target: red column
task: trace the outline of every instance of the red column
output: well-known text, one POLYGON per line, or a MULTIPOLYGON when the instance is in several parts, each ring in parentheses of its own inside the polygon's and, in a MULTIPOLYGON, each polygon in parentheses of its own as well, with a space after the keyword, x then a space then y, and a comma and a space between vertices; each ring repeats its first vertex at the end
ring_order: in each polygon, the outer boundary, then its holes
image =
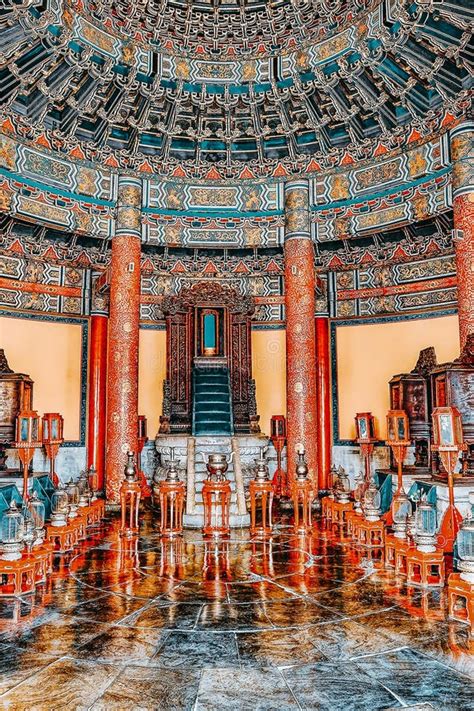
POLYGON ((87 467, 95 466, 98 477, 98 489, 103 489, 104 485, 105 463, 105 433, 106 411, 106 384, 107 362, 107 335, 108 319, 106 315, 92 314, 90 320, 88 370, 88 410, 87 433, 87 467))
POLYGON ((329 319, 325 316, 319 316, 315 319, 316 337, 316 383, 318 422, 317 441, 318 463, 318 489, 327 489, 329 472, 331 464, 331 416, 330 393, 330 360, 329 337, 329 319))
POLYGON ((316 375, 315 304, 315 282, 314 249, 310 233, 308 181, 300 180, 285 184, 285 279, 287 378, 287 444, 288 474, 291 481, 294 477, 297 448, 302 445, 306 451, 306 459, 313 482, 317 484, 317 420, 316 375))
POLYGON ((124 467, 127 461, 127 451, 137 452, 138 422, 138 356, 140 289, 140 265, 141 243, 140 236, 141 214, 141 181, 135 178, 119 176, 119 185, 116 235, 112 239, 107 382, 107 435, 106 458, 106 497, 109 503, 118 505, 124 467))
POLYGON ((451 151, 453 163, 453 216, 455 235, 455 244, 458 302, 458 311, 461 351, 466 343, 468 335, 474 333, 474 161, 470 155, 474 139, 474 122, 465 121, 451 131, 451 151))

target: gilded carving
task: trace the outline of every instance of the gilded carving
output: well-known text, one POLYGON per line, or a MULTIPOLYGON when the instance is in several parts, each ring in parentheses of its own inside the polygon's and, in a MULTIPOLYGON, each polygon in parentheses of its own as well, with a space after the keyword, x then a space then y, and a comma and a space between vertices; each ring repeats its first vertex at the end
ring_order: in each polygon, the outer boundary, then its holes
POLYGON ((79 166, 77 172, 77 187, 80 192, 90 195, 95 195, 97 191, 97 186, 96 184, 97 172, 89 168, 83 166, 79 166))
POLYGON ((430 210, 429 195, 418 195, 412 199, 411 203, 414 217, 418 220, 422 220, 426 218, 430 214, 430 210))
POLYGON ((117 211, 117 229, 132 229, 136 231, 140 230, 141 220, 141 213, 140 209, 134 207, 130 207, 119 207, 117 211))
POLYGON ((7 188, 5 183, 0 186, 0 210, 7 212, 10 210, 12 198, 12 192, 7 188))
POLYGON ((398 221, 401 219, 405 218, 405 207, 404 204, 358 216, 357 218, 360 229, 366 229, 389 223, 398 221))
POLYGON ((119 186, 118 196, 119 204, 125 206, 136 207, 141 206, 141 190, 139 185, 133 185, 123 184, 119 186))
POLYGON ((50 158, 44 154, 28 150, 24 152, 24 169, 33 173, 54 179, 63 183, 68 183, 71 169, 71 165, 50 158))
POLYGON ((395 160, 378 165, 374 165, 366 170, 356 172, 355 177, 357 182, 361 188, 365 189, 386 183, 400 177, 400 159, 395 159, 395 160))
POLYGON ((193 205, 206 206, 217 206, 221 205, 226 206, 233 206, 236 201, 236 188, 224 188, 217 190, 202 188, 197 188, 193 187, 189 189, 193 205))
POLYGON ((6 136, 1 134, 0 135, 0 164, 9 170, 15 170, 16 148, 16 143, 6 136))
POLYGON ((255 80, 257 75, 256 68, 256 63, 253 61, 245 61, 242 66, 242 79, 247 82, 255 80))
POLYGON ((409 174, 411 178, 417 177, 426 173, 428 168, 428 163, 424 155, 425 151, 424 146, 419 148, 408 153, 408 168, 409 174))
POLYGON ((114 54, 114 45, 115 41, 113 36, 102 31, 90 23, 87 22, 81 17, 81 32, 83 39, 95 46, 110 54, 114 54))
POLYGON ((308 194, 306 189, 288 189, 285 198, 285 204, 287 210, 297 210, 303 208, 307 209, 308 205, 308 194))
POLYGON ((186 80, 190 78, 190 69, 189 62, 183 58, 176 59, 175 68, 176 78, 186 80))
POLYGON ((333 200, 342 200, 348 198, 350 195, 350 186, 349 179, 348 175, 344 174, 334 176, 331 182, 330 195, 333 200))
POLYGON ((288 233, 297 232, 309 232, 309 216, 307 210, 294 210, 287 213, 286 218, 286 225, 288 233))
POLYGON ((182 191, 174 185, 168 185, 166 189, 166 196, 165 198, 166 202, 166 206, 171 209, 178 210, 183 209, 183 198, 182 191))

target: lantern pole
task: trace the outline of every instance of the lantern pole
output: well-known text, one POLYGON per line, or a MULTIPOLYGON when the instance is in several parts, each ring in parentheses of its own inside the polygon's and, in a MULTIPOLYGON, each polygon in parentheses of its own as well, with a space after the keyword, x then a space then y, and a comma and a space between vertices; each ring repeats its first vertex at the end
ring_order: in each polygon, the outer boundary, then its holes
POLYGON ((438 543, 445 553, 453 553, 454 543, 462 521, 462 517, 455 505, 454 492, 454 470, 459 453, 468 449, 463 437, 461 414, 456 407, 439 407, 434 409, 432 414, 433 422, 433 434, 434 442, 432 449, 438 452, 443 465, 447 472, 448 482, 448 507, 445 512, 442 520, 438 536, 438 543))

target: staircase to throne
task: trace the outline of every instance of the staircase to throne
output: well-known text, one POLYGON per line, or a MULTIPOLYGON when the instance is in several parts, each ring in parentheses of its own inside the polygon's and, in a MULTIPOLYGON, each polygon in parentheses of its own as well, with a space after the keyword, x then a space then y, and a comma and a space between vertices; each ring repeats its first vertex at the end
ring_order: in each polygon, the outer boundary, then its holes
MULTIPOLYGON (((255 307, 253 299, 226 285, 210 281, 204 281, 182 289, 179 293, 165 297, 161 306, 166 319, 167 341, 167 376, 164 384, 163 411, 156 443, 157 449, 165 458, 170 446, 176 446, 186 457, 187 496, 185 524, 199 527, 203 521, 201 489, 206 473, 205 466, 195 452, 200 451, 206 454, 221 452, 229 454, 232 449, 245 452, 252 464, 261 442, 258 438, 260 431, 256 409, 255 383, 252 378, 251 343, 251 317, 255 307)), ((230 465, 228 473, 232 490, 231 525, 238 526, 248 524, 248 515, 246 511, 242 474, 238 456, 237 465, 230 465)))

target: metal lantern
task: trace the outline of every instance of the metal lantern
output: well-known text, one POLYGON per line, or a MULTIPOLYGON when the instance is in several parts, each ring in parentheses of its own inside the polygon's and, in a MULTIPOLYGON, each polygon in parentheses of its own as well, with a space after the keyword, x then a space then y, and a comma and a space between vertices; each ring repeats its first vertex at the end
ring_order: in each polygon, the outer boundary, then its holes
POLYGON ((461 572, 461 578, 472 585, 474 585, 474 520, 469 512, 468 517, 464 519, 462 523, 456 539, 458 556, 458 566, 461 572))
POLYGON ((344 468, 341 465, 338 470, 338 474, 337 481, 335 488, 335 493, 337 500, 341 503, 348 503, 350 499, 350 495, 351 489, 349 476, 347 474, 344 468))
POLYGON ((410 500, 402 487, 401 490, 396 493, 392 501, 392 512, 394 535, 397 538, 406 538, 407 526, 408 517, 412 514, 412 505, 410 500))
POLYGON ((91 493, 91 502, 96 501, 97 499, 98 479, 98 475, 97 471, 93 465, 91 465, 88 470, 87 475, 88 479, 89 489, 91 493))
POLYGON ((16 432, 15 447, 17 448, 19 458, 23 465, 23 488, 22 497, 25 502, 28 498, 28 468, 34 453, 34 449, 41 446, 40 436, 39 432, 40 426, 40 420, 36 411, 27 410, 19 413, 16 423, 16 432))
POLYGON ((454 469, 460 452, 466 450, 467 446, 464 442, 461 415, 456 407, 438 407, 433 410, 432 416, 433 422, 433 435, 434 443, 431 450, 437 451, 448 476, 448 485, 449 503, 442 520, 439 533, 439 543, 445 552, 452 552, 462 517, 455 505, 454 494, 454 469))
POLYGON ((413 512, 412 514, 407 517, 407 534, 408 538, 414 540, 416 533, 416 512, 413 512))
POLYGON ((120 535, 128 537, 137 536, 139 532, 139 507, 141 495, 141 489, 137 474, 137 468, 135 462, 135 456, 133 452, 127 452, 127 463, 124 470, 124 479, 120 488, 121 522, 120 535))
POLYGON ((275 496, 279 498, 288 496, 288 480, 287 473, 282 466, 282 452, 286 442, 286 420, 284 415, 275 415, 271 417, 271 434, 270 438, 277 454, 277 466, 273 478, 273 484, 275 496))
POLYGON ((312 529, 312 487, 310 479, 308 479, 308 467, 305 460, 305 450, 301 449, 298 453, 298 459, 296 467, 296 476, 293 482, 294 527, 297 532, 305 533, 312 529))
POLYGON ((362 513, 362 507, 364 494, 367 487, 364 475, 361 471, 357 476, 355 481, 354 496, 354 511, 359 514, 362 513))
POLYGON ((403 483, 403 465, 408 447, 411 443, 409 432, 409 420, 405 411, 401 410, 390 410, 387 414, 387 437, 386 444, 391 448, 394 458, 397 463, 398 477, 397 493, 401 490, 403 483))
POLYGON ((328 486, 329 490, 328 497, 333 500, 335 499, 335 488, 337 484, 338 472, 335 466, 336 465, 332 465, 329 471, 328 486))
POLYGON ((369 412, 362 413, 357 413, 355 419, 357 436, 356 438, 359 443, 376 441, 375 431, 374 416, 369 412))
POLYGON ((372 479, 364 494, 363 507, 364 516, 367 521, 375 522, 380 520, 381 510, 381 497, 380 492, 375 483, 372 479))
POLYGON ((79 502, 79 488, 72 478, 67 485, 66 490, 68 498, 69 511, 68 518, 72 519, 76 518, 78 514, 77 514, 79 502))
POLYGON ((474 491, 470 491, 468 495, 468 499, 470 506, 470 510, 471 518, 473 518, 474 520, 474 491))
POLYGON ((79 496, 78 503, 78 508, 84 508, 89 506, 90 502, 90 496, 89 481, 88 476, 84 470, 80 474, 77 484, 79 496))
POLYGON ((166 480, 161 482, 159 486, 159 494, 161 515, 160 526, 160 533, 166 537, 170 537, 182 534, 183 528, 183 512, 185 492, 185 483, 179 480, 179 473, 177 465, 180 462, 174 459, 174 448, 171 448, 171 457, 168 464, 166 480))
POLYGON ((28 505, 34 525, 35 535, 34 545, 39 545, 43 543, 45 535, 44 529, 45 519, 45 504, 38 498, 37 492, 33 492, 28 504, 28 505))
POLYGON ((13 500, 10 505, 10 507, 4 514, 1 523, 1 531, 2 552, 1 556, 3 560, 12 561, 20 559, 23 547, 24 527, 24 518, 15 501, 13 500))
POLYGON ((29 508, 27 504, 23 504, 21 511, 24 521, 24 528, 23 541, 29 553, 30 552, 35 540, 35 525, 29 508))
POLYGON ((416 513, 415 524, 415 540, 418 551, 428 553, 436 552, 436 547, 437 515, 435 507, 427 501, 425 496, 418 505, 416 513))
POLYGON ((67 523, 67 518, 69 510, 69 501, 68 494, 62 482, 58 482, 60 483, 51 496, 51 525, 57 527, 65 526, 67 523))
POLYGON ((151 496, 151 489, 147 483, 145 475, 142 470, 142 466, 141 455, 144 447, 148 440, 147 431, 147 418, 143 415, 138 415, 137 422, 137 463, 138 475, 141 487, 142 497, 147 498, 151 496))
POLYGON ((273 487, 269 479, 268 466, 265 457, 265 447, 260 447, 260 458, 256 460, 255 477, 249 484, 251 519, 250 532, 252 536, 256 535, 262 537, 271 536, 273 525, 272 521, 273 487))
POLYGON ((63 430, 64 421, 62 416, 58 413, 44 413, 42 420, 42 442, 50 462, 50 478, 56 486, 59 480, 55 470, 55 462, 60 446, 64 441, 63 430))
POLYGON ((366 482, 369 482, 371 475, 371 460, 375 443, 377 439, 375 432, 375 425, 374 416, 369 412, 362 413, 357 413, 355 418, 356 428, 356 440, 359 444, 362 457, 364 461, 366 482))

